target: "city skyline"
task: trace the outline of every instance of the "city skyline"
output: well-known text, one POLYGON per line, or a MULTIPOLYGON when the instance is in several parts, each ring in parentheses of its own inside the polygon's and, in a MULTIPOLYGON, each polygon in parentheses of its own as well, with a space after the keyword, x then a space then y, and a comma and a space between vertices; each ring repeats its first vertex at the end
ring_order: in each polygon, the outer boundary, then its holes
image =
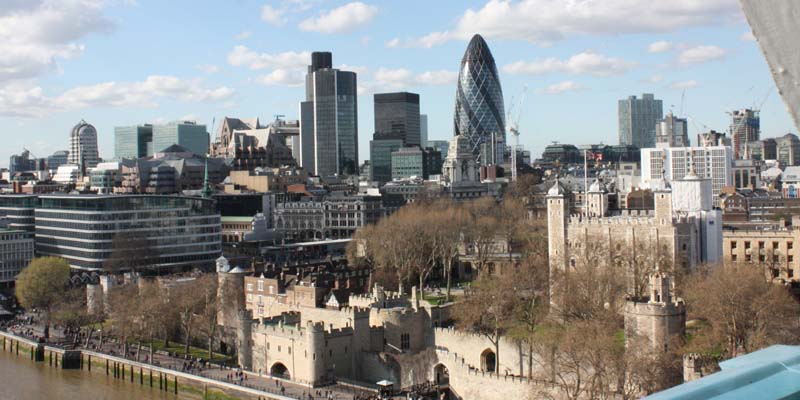
POLYGON ((0 166, 7 166, 9 156, 28 148, 39 158, 69 148, 69 130, 82 118, 97 128, 101 158, 113 158, 114 127, 192 118, 212 129, 213 118, 218 126, 224 116, 271 120, 276 113, 299 119, 298 101, 303 100, 302 77, 312 51, 334 52, 334 67, 359 73, 359 161, 366 159, 374 128, 371 97, 375 93, 407 90, 420 94, 420 112, 429 115, 429 140, 449 139, 453 134, 452 122, 458 64, 472 34, 480 33, 487 41, 496 60, 507 106, 528 85, 529 95, 520 119, 521 143, 538 156, 550 141, 580 143, 617 143, 617 101, 633 94, 652 93, 664 101, 664 113, 672 109, 677 117, 689 117, 689 137, 694 137, 706 124, 709 129, 726 130, 730 122, 726 111, 762 104, 762 137, 777 137, 796 130, 776 90, 767 67, 735 0, 714 0, 695 7, 685 0, 653 8, 643 1, 628 8, 614 2, 586 2, 570 6, 552 0, 445 2, 421 16, 417 13, 426 3, 387 4, 372 2, 305 1, 213 3, 131 1, 109 2, 77 0, 28 2, 0 7, 0 22, 18 29, 1 32, 9 58, 0 64, 0 121, 9 132, 0 157, 0 166), (537 6, 552 10, 546 18, 534 12, 537 6), (584 25, 576 11, 595 22, 584 25), (637 15, 635 24, 629 23, 631 14, 637 15), (414 24, 401 23, 413 17, 414 24))

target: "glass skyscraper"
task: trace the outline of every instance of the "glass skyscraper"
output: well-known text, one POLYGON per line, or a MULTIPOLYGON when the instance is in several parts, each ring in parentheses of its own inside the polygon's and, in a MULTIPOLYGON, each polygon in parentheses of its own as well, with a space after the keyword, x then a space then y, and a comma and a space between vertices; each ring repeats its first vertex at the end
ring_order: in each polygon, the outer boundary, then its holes
POLYGON ((500 145, 494 147, 494 160, 482 160, 481 149, 487 147, 492 148, 493 140, 505 142, 505 118, 503 96, 495 62, 486 42, 480 35, 476 34, 472 38, 462 59, 459 74, 455 105, 454 123, 456 136, 463 135, 469 139, 470 146, 479 163, 485 164, 502 162, 504 148, 500 145))
POLYGON ((388 182, 392 180, 392 153, 403 147, 403 142, 401 138, 396 136, 376 134, 370 144, 370 153, 371 175, 370 180, 382 183, 388 182))
POLYGON ((143 125, 119 127, 114 127, 115 135, 115 158, 119 160, 126 159, 133 159, 151 156, 153 155, 153 126, 148 124, 143 125))
POLYGON ((397 135, 402 138, 404 146, 422 146, 420 127, 421 123, 419 101, 419 95, 415 93, 403 92, 398 92, 394 93, 379 93, 374 95, 374 105, 375 133, 378 135, 397 135))
POLYGON ((654 99, 654 94, 643 94, 640 100, 635 96, 631 96, 618 102, 619 140, 619 145, 632 145, 641 148, 650 148, 655 147, 656 139, 656 123, 663 118, 663 109, 662 100, 654 99))
POLYGON ((206 155, 209 151, 209 136, 205 125, 199 125, 190 121, 183 121, 181 122, 173 122, 161 125, 154 125, 152 128, 152 152, 157 153, 175 144, 177 144, 189 150, 196 155, 206 155))
POLYGON ((356 73, 332 68, 332 56, 330 52, 314 52, 306 77, 306 101, 300 102, 300 163, 303 168, 318 176, 331 176, 335 174, 352 175, 358 174, 358 156, 357 85, 356 73))

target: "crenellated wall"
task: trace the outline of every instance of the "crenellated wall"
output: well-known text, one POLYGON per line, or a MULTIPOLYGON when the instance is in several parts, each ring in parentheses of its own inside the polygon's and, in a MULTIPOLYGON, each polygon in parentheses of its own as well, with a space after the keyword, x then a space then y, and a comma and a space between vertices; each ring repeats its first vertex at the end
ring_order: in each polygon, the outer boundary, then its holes
MULTIPOLYGON (((445 351, 457 355, 463 359, 466 364, 479 370, 483 368, 481 356, 486 350, 496 352, 495 345, 484 335, 460 331, 453 328, 434 328, 431 346, 435 346, 437 350, 445 351)), ((507 374, 514 375, 527 376, 529 371, 529 355, 526 349, 518 343, 506 337, 501 337, 499 348, 499 373, 503 375, 507 374)), ((534 369, 539 365, 534 355, 534 369)), ((538 371, 534 370, 534 375, 538 371)))

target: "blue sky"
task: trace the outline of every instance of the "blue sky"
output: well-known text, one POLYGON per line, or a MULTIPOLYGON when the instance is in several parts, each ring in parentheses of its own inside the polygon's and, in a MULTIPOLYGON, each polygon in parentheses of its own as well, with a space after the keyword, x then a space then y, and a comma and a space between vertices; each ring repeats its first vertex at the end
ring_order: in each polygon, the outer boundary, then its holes
POLYGON ((40 157, 67 147, 70 128, 82 118, 98 128, 101 157, 113 158, 113 126, 191 118, 208 125, 224 116, 272 118, 276 113, 297 119, 299 101, 303 99, 302 76, 311 51, 332 51, 335 66, 359 72, 359 156, 368 159, 368 142, 373 134, 372 93, 405 90, 421 94, 421 111, 429 116, 429 139, 451 138, 455 81, 460 60, 472 33, 483 33, 496 59, 507 104, 527 86, 528 95, 520 115, 521 142, 537 156, 550 141, 573 143, 617 143, 617 99, 652 91, 669 108, 690 117, 690 138, 705 129, 727 130, 730 109, 762 105, 762 137, 777 136, 795 130, 736 0, 673 0, 665 3, 648 0, 401 1, 253 0, 209 1, 193 0, 5 0, 0 5, 0 121, 3 127, 0 166, 7 166, 9 156, 25 147, 40 157))

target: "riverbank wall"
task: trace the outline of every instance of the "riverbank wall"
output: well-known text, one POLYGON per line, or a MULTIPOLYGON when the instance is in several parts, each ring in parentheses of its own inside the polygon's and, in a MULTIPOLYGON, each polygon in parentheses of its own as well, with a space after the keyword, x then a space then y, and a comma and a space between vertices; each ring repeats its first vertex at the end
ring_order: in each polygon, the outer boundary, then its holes
POLYGON ((152 387, 175 395, 181 398, 186 397, 206 398, 210 391, 223 392, 228 398, 240 398, 272 400, 292 400, 293 398, 264 391, 158 366, 135 361, 89 350, 69 350, 44 344, 0 330, 0 341, 3 351, 15 354, 20 357, 26 357, 35 362, 44 362, 55 368, 85 370, 92 373, 105 374, 121 381, 119 382, 152 387))

